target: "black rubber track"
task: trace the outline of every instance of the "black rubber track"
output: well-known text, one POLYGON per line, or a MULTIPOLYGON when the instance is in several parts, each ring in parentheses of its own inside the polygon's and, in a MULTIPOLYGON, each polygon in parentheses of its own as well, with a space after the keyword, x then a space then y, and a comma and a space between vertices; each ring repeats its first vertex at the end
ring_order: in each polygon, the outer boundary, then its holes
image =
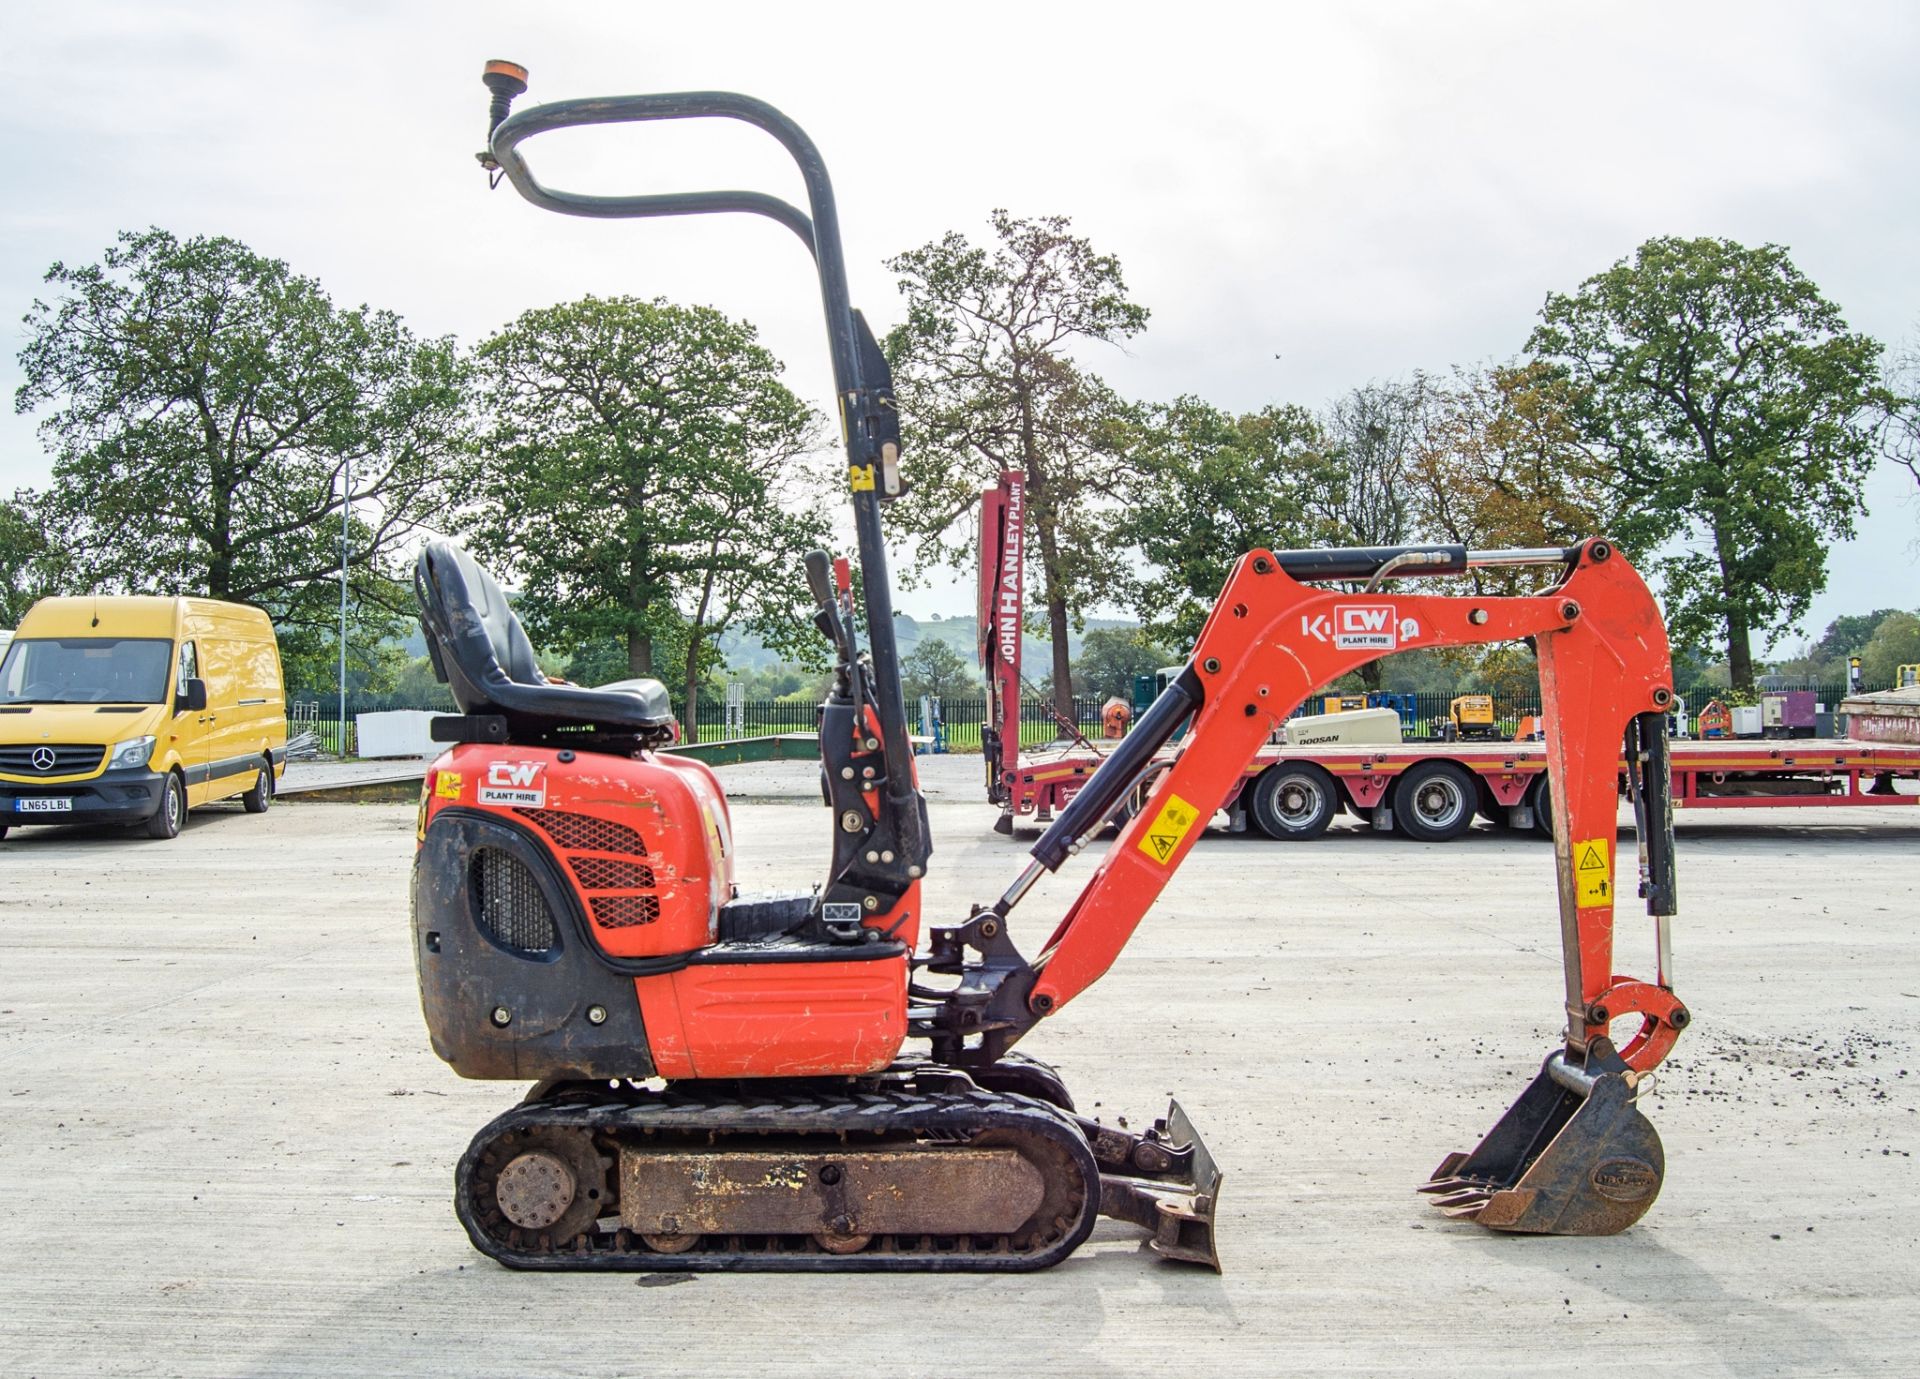
MULTIPOLYGON (((1100 1199, 1099 1170, 1081 1128, 1064 1112, 1035 1098, 975 1088, 922 1089, 902 1080, 869 1087, 836 1079, 766 1084, 677 1085, 661 1093, 602 1084, 564 1084, 499 1116, 476 1135, 456 1169, 456 1212, 477 1250, 514 1269, 574 1271, 1023 1272, 1046 1268, 1069 1256, 1093 1230, 1100 1199), (494 1179, 508 1157, 500 1138, 539 1128, 589 1135, 611 1161, 620 1141, 684 1137, 704 1149, 723 1147, 736 1135, 743 1151, 766 1147, 766 1136, 820 1138, 823 1148, 850 1149, 843 1136, 906 1139, 959 1147, 984 1134, 998 1145, 1014 1144, 1047 1177, 1047 1197, 1034 1222, 1009 1236, 877 1237, 860 1253, 833 1254, 805 1236, 704 1236, 686 1252, 657 1252, 628 1230, 591 1228, 565 1241, 510 1226, 494 1201, 494 1179), (1061 1228, 1039 1218, 1065 1218, 1061 1228)), ((614 1189, 606 1197, 605 1218, 618 1215, 614 1189)), ((617 1162, 607 1182, 617 1184, 617 1162)))

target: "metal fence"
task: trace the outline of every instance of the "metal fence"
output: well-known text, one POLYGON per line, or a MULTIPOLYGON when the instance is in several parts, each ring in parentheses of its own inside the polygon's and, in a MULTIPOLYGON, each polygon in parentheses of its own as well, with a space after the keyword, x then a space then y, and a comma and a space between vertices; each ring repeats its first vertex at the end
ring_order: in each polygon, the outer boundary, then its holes
MULTIPOLYGON (((359 714, 395 710, 455 711, 450 698, 444 695, 349 694, 347 701, 348 727, 343 734, 336 694, 308 690, 289 693, 289 735, 311 730, 322 752, 335 755, 352 753, 351 720, 359 714)), ((818 702, 802 698, 746 700, 730 704, 718 697, 703 697, 698 704, 698 736, 701 741, 812 731, 817 727, 818 702)), ((1037 747, 1073 736, 1060 719, 1065 717, 1081 735, 1095 740, 1101 736, 1103 696, 1079 695, 1057 716, 1050 701, 1034 698, 1022 701, 1019 734, 1023 747, 1037 747)), ((1469 689, 1392 694, 1389 705, 1400 714, 1403 737, 1410 742, 1440 739, 1455 695, 1486 692, 1469 689)), ((978 751, 987 707, 983 696, 945 698, 940 705, 943 740, 947 751, 978 751)), ((1521 695, 1495 694, 1496 734, 1510 738, 1518 732, 1522 719, 1542 712, 1537 691, 1521 695)), ((1678 696, 1688 715, 1687 734, 1698 735, 1698 715, 1709 701, 1726 693, 1711 686, 1682 690, 1678 696)), ((1817 700, 1830 712, 1845 695, 1844 685, 1818 687, 1817 700)), ((910 698, 907 707, 912 732, 924 731, 920 701, 910 698)), ((1295 714, 1323 712, 1327 695, 1312 697, 1295 714)), ((682 713, 683 699, 674 697, 675 713, 682 713)))

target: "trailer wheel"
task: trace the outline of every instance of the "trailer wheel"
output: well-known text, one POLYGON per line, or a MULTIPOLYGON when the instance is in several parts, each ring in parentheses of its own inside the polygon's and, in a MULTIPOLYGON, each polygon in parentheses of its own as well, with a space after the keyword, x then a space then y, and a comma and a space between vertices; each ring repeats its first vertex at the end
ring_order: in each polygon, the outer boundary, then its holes
POLYGON ((1543 770, 1529 792, 1528 801, 1533 813, 1533 829, 1539 835, 1550 840, 1554 837, 1549 778, 1543 770))
POLYGON ((1478 796, 1470 773, 1450 762, 1426 762, 1415 766, 1402 775, 1394 790, 1394 825, 1416 841, 1441 842, 1456 839, 1471 828, 1478 796))
POLYGON ((1315 764, 1282 762, 1268 768, 1253 783, 1249 814, 1258 830, 1275 840, 1303 840, 1317 837, 1325 832, 1338 808, 1337 792, 1331 775, 1315 764))

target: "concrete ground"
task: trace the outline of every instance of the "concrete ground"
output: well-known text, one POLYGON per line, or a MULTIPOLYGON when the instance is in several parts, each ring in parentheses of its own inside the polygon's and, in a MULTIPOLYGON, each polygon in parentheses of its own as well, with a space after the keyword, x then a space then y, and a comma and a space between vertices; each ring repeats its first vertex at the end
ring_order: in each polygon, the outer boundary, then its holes
MULTIPOLYGON (((452 1167, 470 1135, 521 1089, 459 1081, 429 1051, 414 992, 405 901, 414 817, 409 806, 308 805, 257 816, 206 810, 171 844, 100 832, 29 828, 0 844, 0 1376, 508 1375, 1461 1374, 1908 1375, 1920 1370, 1920 925, 1920 810, 1751 812, 1682 816, 1678 982, 1696 1016, 1648 1108, 1668 1147, 1668 1183, 1646 1221, 1614 1239, 1511 1239, 1442 1218, 1411 1191, 1447 1150, 1469 1147, 1525 1084, 1556 1035, 1559 979, 1549 851, 1536 841, 1486 833, 1434 847, 1342 828, 1311 846, 1207 837, 1109 977, 1022 1046, 1059 1063, 1086 1109, 1149 1119, 1177 1092, 1226 1171, 1219 1225, 1223 1277, 1158 1262, 1116 1223, 1055 1271, 1018 1277, 515 1275, 473 1254, 450 1209, 452 1167)), ((964 789, 958 761, 939 764, 933 894, 951 917, 998 893, 1024 856, 964 789)), ((735 812, 746 886, 810 882, 825 854, 827 821, 800 774, 774 773, 735 812)), ((1082 857, 1016 912, 1014 934, 1032 947, 1093 864, 1082 857)), ((1646 974, 1648 924, 1626 917, 1623 965, 1646 974)))

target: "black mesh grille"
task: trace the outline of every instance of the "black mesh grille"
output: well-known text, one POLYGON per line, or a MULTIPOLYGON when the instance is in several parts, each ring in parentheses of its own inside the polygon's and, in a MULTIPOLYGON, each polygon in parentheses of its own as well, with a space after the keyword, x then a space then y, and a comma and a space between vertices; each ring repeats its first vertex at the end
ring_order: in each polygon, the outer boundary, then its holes
POLYGON ((475 919, 482 929, 503 946, 525 953, 542 953, 556 946, 555 920, 532 872, 520 860, 502 849, 484 846, 474 851, 470 865, 469 887, 475 919))
POLYGON ((650 866, 611 858, 575 856, 570 859, 570 865, 584 890, 652 889, 655 884, 654 874, 650 866))
POLYGON ((104 745, 26 744, 0 747, 0 771, 11 774, 52 776, 77 774, 92 771, 101 765, 106 749, 104 745))
POLYGON ((631 828, 591 816, 558 810, 521 808, 514 811, 545 831, 559 847, 568 851, 585 850, 644 856, 648 853, 641 835, 631 828))
POLYGON ((650 895, 634 896, 597 896, 590 899, 594 921, 602 928, 613 929, 639 926, 655 922, 661 913, 658 898, 650 895))

